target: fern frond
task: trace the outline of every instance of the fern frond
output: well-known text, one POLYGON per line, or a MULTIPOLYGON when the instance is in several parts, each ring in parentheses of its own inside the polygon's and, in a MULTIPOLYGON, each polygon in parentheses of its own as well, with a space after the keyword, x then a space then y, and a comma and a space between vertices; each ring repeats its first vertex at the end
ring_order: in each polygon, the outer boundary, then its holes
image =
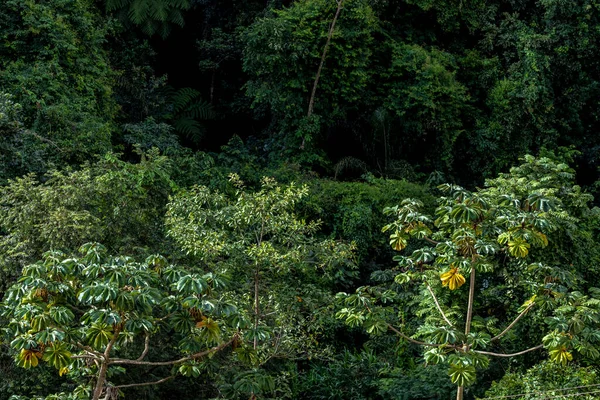
POLYGON ((174 127, 177 132, 185 136, 189 139, 195 142, 199 142, 205 131, 204 125, 193 119, 184 117, 177 119, 174 123, 174 127))
POLYGON ((211 104, 201 99, 190 105, 185 109, 185 115, 191 118, 202 119, 209 119, 213 117, 213 110, 211 104))
POLYGON ((149 11, 149 2, 146 0, 134 0, 131 4, 129 10, 129 17, 132 22, 138 25, 146 24, 150 21, 148 17, 149 11))
POLYGON ((171 31, 171 27, 167 22, 163 22, 159 24, 159 28, 155 29, 155 31, 159 31, 159 34, 163 39, 167 37, 171 31))
POLYGON ((149 19, 147 19, 140 27, 143 32, 148 35, 151 36, 156 32, 157 27, 155 22, 149 19))
POLYGON ((105 7, 106 11, 111 12, 125 7, 129 4, 131 0, 106 0, 106 4, 105 7))
POLYGON ((161 22, 165 22, 169 14, 169 5, 165 2, 161 0, 153 0, 151 3, 150 12, 150 16, 155 20, 161 22))
POLYGON ((184 25, 184 21, 183 14, 178 10, 171 10, 171 13, 169 14, 168 21, 178 25, 178 26, 183 27, 184 25))
POLYGON ((170 0, 170 2, 169 2, 171 7, 181 10, 187 10, 191 5, 189 0, 170 0))
POLYGON ((175 95, 173 96, 172 101, 174 109, 173 111, 176 113, 180 112, 190 106, 190 104, 198 100, 201 100, 201 96, 200 92, 192 88, 186 87, 187 88, 182 88, 176 91, 175 95))

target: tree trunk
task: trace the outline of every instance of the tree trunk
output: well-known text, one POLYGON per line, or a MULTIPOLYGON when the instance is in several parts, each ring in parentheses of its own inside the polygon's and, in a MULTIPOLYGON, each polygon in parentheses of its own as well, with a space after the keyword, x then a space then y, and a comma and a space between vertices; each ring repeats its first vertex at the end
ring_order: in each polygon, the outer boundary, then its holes
MULTIPOLYGON (((259 273, 258 264, 255 271, 254 303, 255 323, 254 325, 255 329, 255 333, 256 331, 258 326, 260 309, 259 308, 259 273)), ((257 338, 255 335, 253 345, 253 349, 256 350, 258 346, 258 343, 257 338)))
MULTIPOLYGON (((468 335, 470 332, 473 310, 474 295, 475 287, 475 272, 474 259, 473 259, 471 272, 470 277, 469 293, 468 304, 465 327, 465 335, 468 335)), ((457 395, 456 400, 463 400, 464 392, 464 386, 459 386, 457 391, 457 395)), ((465 351, 469 352, 469 346, 465 344, 465 351)))
POLYGON ((464 391, 464 387, 463 386, 459 386, 457 392, 456 400, 463 400, 464 391))
POLYGON ((93 394, 93 400, 99 400, 103 390, 104 386, 104 381, 105 381, 108 364, 107 360, 103 360, 101 364, 101 365, 96 384, 93 394))
POLYGON ((109 342, 104 352, 99 372, 98 377, 94 391, 92 400, 99 400, 103 390, 106 377, 106 374, 109 363, 111 351, 118 337, 121 330, 121 325, 116 325, 113 332, 113 337, 109 342))

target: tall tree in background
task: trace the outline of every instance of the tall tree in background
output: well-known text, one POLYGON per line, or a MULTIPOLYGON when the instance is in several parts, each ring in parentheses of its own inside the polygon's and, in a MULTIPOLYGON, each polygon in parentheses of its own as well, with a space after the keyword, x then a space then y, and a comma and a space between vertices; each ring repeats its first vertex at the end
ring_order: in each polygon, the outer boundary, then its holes
POLYGON ((488 187, 472 193, 452 184, 439 186, 444 194, 435 213, 435 221, 420 211, 421 203, 409 199, 386 211, 397 219, 384 227, 384 231, 391 231, 390 243, 395 250, 414 249, 411 255, 397 257, 399 266, 387 272, 394 283, 377 287, 361 287, 352 295, 340 295, 345 306, 337 315, 351 325, 364 325, 369 333, 381 334, 389 329, 407 341, 425 347, 423 357, 428 364, 448 363, 451 380, 458 386, 457 400, 463 399, 463 388, 475 382, 477 369, 487 369, 490 357, 514 357, 545 348, 554 362, 565 364, 573 359, 573 352, 594 359, 600 357, 597 346, 600 341, 600 292, 594 289, 585 294, 580 292, 574 283, 574 274, 560 264, 542 263, 537 249, 548 246, 548 234, 573 222, 561 201, 562 190, 586 200, 573 185, 562 187, 547 184, 570 171, 567 166, 544 158, 538 160, 528 157, 523 167, 488 183, 488 187), (412 282, 420 287, 417 314, 423 319, 413 336, 402 331, 403 302, 395 303, 404 287, 412 282), (494 284, 500 284, 499 277, 509 280, 513 299, 523 305, 517 310, 506 310, 502 323, 497 313, 487 313, 486 309, 498 309, 498 301, 491 293, 494 284), (502 343, 526 318, 531 319, 538 332, 531 332, 526 347, 513 351, 514 343, 502 343), (544 167, 546 174, 537 180, 524 176, 533 167, 544 167), (411 247, 411 239, 417 243, 411 247))
POLYGON ((3 146, 10 146, 10 156, 2 156, 8 163, 1 166, 3 178, 19 175, 32 171, 43 172, 53 166, 80 163, 94 156, 110 151, 112 122, 118 108, 112 96, 114 75, 109 65, 107 53, 104 45, 110 25, 89 0, 60 0, 44 2, 26 2, 9 0, 3 3, 3 11, 0 17, 0 38, 4 44, 0 49, 0 90, 12 96, 12 101, 20 106, 20 129, 3 137, 3 146))
MULTIPOLYGON (((319 335, 330 320, 323 312, 331 300, 327 287, 345 282, 355 274, 352 246, 330 240, 318 240, 315 236, 319 223, 306 223, 294 214, 295 205, 307 194, 307 187, 279 186, 273 179, 263 178, 260 190, 253 192, 247 190, 236 175, 230 178, 237 189, 233 199, 204 187, 196 187, 175 197, 169 205, 167 220, 170 235, 187 252, 196 256, 205 268, 216 273, 228 275, 232 281, 229 294, 240 310, 239 326, 246 329, 244 341, 236 351, 239 361, 258 372, 277 367, 276 359, 317 357, 325 350, 318 347, 319 335)), ((266 390, 242 369, 232 390, 252 396, 266 390)))

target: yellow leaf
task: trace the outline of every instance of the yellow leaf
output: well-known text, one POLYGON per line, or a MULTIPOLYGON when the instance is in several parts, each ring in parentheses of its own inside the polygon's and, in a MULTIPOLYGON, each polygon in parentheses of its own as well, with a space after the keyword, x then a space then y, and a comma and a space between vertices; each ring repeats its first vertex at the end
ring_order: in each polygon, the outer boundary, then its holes
POLYGON ((463 275, 458 272, 458 268, 453 268, 448 271, 440 275, 441 280, 443 286, 448 286, 450 290, 454 290, 458 288, 463 285, 466 281, 463 275))

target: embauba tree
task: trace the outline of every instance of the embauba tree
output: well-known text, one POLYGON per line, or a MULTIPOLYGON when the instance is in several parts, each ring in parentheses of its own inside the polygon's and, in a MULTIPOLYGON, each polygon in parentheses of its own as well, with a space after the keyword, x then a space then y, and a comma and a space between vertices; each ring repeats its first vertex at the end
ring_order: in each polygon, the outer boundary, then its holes
POLYGON ((574 287, 575 272, 567 266, 556 263, 544 255, 550 234, 578 221, 567 212, 563 199, 586 198, 571 184, 562 185, 571 175, 567 166, 547 159, 528 157, 524 165, 497 179, 488 182, 488 187, 472 192, 454 185, 443 185, 439 187, 443 194, 433 217, 422 214, 420 201, 409 199, 385 211, 395 220, 382 229, 390 232, 390 244, 396 250, 407 254, 397 256, 398 266, 378 273, 373 277, 385 283, 378 286, 359 288, 353 295, 339 294, 343 307, 337 314, 350 325, 365 327, 369 333, 382 334, 389 330, 411 343, 424 347, 423 358, 427 364, 448 363, 450 379, 458 386, 457 399, 463 399, 463 388, 475 382, 477 369, 485 369, 493 358, 517 357, 531 352, 547 350, 552 361, 563 364, 571 361, 575 353, 586 358, 597 358, 600 341, 600 291, 594 288, 583 294, 574 287), (417 309, 411 325, 405 325, 403 317, 415 305, 417 309), (526 339, 518 341, 512 336, 515 330, 526 332, 526 339), (402 293, 413 290, 417 299, 409 302, 402 293), (546 173, 534 177, 540 170, 546 173))
POLYGON ((81 257, 71 258, 57 251, 47 252, 42 260, 24 268, 20 280, 8 290, 2 304, 2 316, 9 322, 3 329, 4 336, 14 351, 16 364, 24 368, 33 368, 43 361, 55 367, 60 375, 66 375, 74 381, 71 393, 58 395, 63 399, 84 399, 117 398, 122 389, 159 384, 173 378, 178 374, 197 377, 200 373, 203 361, 233 344, 241 334, 234 324, 237 308, 223 299, 219 292, 224 286, 223 278, 216 274, 190 270, 168 264, 164 256, 151 256, 139 263, 128 257, 109 257, 102 245, 90 243, 80 247, 81 257), (123 382, 120 374, 134 368, 145 369, 148 376, 159 378, 142 382, 123 382), (176 357, 166 360, 164 354, 175 350, 176 357), (172 341, 165 343, 164 334, 170 336, 172 341), (159 345, 163 348, 158 355, 156 351, 159 345))

